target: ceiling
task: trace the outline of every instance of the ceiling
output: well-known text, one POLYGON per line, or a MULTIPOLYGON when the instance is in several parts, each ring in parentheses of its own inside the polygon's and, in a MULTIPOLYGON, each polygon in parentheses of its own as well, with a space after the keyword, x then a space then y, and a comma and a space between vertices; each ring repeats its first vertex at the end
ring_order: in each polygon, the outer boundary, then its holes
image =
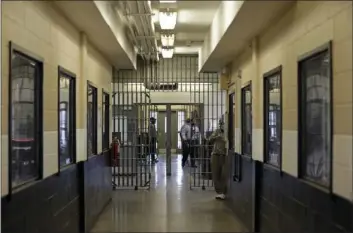
MULTIPOLYGON (((244 1, 239 10, 228 26, 227 29, 220 33, 218 32, 221 36, 215 45, 207 54, 207 58, 203 58, 199 65, 199 71, 215 72, 219 71, 228 64, 246 47, 250 44, 253 38, 258 35, 275 20, 295 3, 295 1, 244 1)), ((202 47, 209 46, 209 43, 205 43, 202 47)), ((224 14, 219 17, 221 22, 224 14)), ((229 9, 229 5, 224 5, 229 9)))
MULTIPOLYGON (((114 34, 123 34, 124 32, 122 27, 118 32, 117 30, 113 31, 111 27, 106 22, 94 1, 53 1, 53 3, 81 32, 85 32, 90 42, 116 67, 124 69, 136 69, 136 53, 133 52, 133 47, 121 43, 122 40, 119 42, 114 34)), ((108 1, 100 1, 97 3, 111 3, 108 1)))
POLYGON ((197 54, 202 44, 211 24, 215 14, 220 4, 220 1, 207 1, 207 3, 202 1, 193 1, 186 0, 182 1, 178 1, 175 3, 161 3, 158 1, 152 1, 152 7, 154 15, 153 17, 155 25, 157 39, 158 41, 158 45, 161 45, 160 39, 160 35, 161 29, 159 25, 158 17, 158 13, 159 9, 172 8, 176 8, 178 13, 176 26, 174 30, 175 32, 175 48, 174 52, 178 54, 197 54))
MULTIPOLYGON (((132 10, 131 16, 142 16, 137 22, 138 31, 137 35, 142 38, 146 36, 147 40, 151 38, 156 38, 157 44, 153 43, 154 49, 161 46, 160 35, 162 31, 159 24, 159 11, 177 11, 177 22, 175 27, 171 32, 175 34, 174 53, 179 54, 193 54, 198 55, 199 71, 208 72, 218 72, 237 56, 245 46, 282 12, 288 8, 294 1, 236 1, 200 1, 180 0, 173 3, 162 3, 156 0, 151 2, 151 4, 147 11, 132 10), (152 9, 152 20, 154 24, 154 30, 145 30, 151 19, 151 7, 152 9), (151 31, 155 31, 155 35, 151 35, 151 31)), ((138 52, 136 38, 127 30, 132 28, 130 19, 127 13, 120 12, 118 3, 127 1, 54 1, 56 5, 76 27, 87 35, 89 41, 118 69, 136 69, 136 56, 138 52)), ((139 4, 146 1, 135 1, 139 4)))

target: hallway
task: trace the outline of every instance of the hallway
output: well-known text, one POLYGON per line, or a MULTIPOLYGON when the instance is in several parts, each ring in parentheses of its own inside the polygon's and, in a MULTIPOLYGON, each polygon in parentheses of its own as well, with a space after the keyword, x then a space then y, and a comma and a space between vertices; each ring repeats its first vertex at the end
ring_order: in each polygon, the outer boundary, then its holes
POLYGON ((74 233, 99 232, 205 232, 312 233, 353 232, 353 65, 352 1, 195 1, 189 0, 73 1, 2 1, 1 6, 1 54, 0 111, 1 233, 31 232, 74 233), (229 181, 226 201, 217 201, 212 182, 212 168, 209 163, 212 153, 227 157, 230 169, 226 173, 222 163, 222 176, 229 181), (180 155, 172 155, 182 152, 195 158, 198 168, 181 167, 180 155), (148 165, 155 153, 164 155, 156 165, 148 165))
POLYGON ((226 206, 226 202, 222 202, 215 200, 213 191, 203 191, 199 189, 190 190, 188 183, 188 168, 182 169, 180 163, 180 157, 173 156, 172 163, 172 177, 166 177, 166 165, 164 157, 160 158, 160 162, 155 166, 152 178, 151 190, 141 190, 137 191, 131 190, 118 190, 113 193, 112 201, 109 205, 103 212, 93 228, 92 232, 107 232, 111 231, 116 232, 240 232, 245 230, 230 209, 226 206))

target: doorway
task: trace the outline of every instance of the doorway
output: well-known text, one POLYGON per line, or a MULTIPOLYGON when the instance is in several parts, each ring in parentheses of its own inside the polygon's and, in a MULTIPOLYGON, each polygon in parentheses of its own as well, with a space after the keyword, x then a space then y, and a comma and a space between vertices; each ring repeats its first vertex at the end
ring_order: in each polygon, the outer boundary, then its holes
MULTIPOLYGON (((158 110, 157 115, 157 125, 158 139, 159 153, 164 154, 166 153, 166 149, 167 127, 167 112, 164 110, 158 110)), ((170 118, 171 116, 171 127, 170 131, 171 137, 171 148, 170 148, 172 153, 177 153, 178 143, 178 126, 177 122, 178 120, 178 116, 176 111, 171 111, 170 118)))
MULTIPOLYGON (((163 161, 165 159, 167 170, 167 175, 171 174, 171 160, 177 160, 181 163, 182 145, 182 141, 180 135, 180 130, 184 123, 187 118, 193 119, 200 131, 201 135, 203 135, 204 130, 203 109, 203 104, 155 104, 156 108, 155 112, 151 112, 151 116, 157 119, 156 123, 157 135, 158 142, 157 147, 158 154, 163 161)), ((198 148, 199 154, 201 154, 201 150, 202 149, 198 148)), ((201 137, 200 138, 199 146, 201 144, 201 137)))

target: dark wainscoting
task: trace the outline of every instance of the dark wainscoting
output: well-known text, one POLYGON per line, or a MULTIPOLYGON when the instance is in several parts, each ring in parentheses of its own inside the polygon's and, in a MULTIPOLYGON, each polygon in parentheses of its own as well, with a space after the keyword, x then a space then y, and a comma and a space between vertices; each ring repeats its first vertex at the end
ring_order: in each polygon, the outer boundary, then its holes
POLYGON ((353 232, 353 226, 352 204, 351 202, 312 185, 304 181, 287 174, 274 169, 263 163, 262 170, 262 174, 260 196, 260 232, 339 232, 353 232))
POLYGON ((110 159, 110 150, 102 154, 91 158, 87 161, 81 162, 70 166, 60 172, 43 180, 38 181, 31 185, 15 192, 9 197, 7 196, 2 198, 1 214, 2 220, 1 232, 8 233, 26 232, 33 233, 49 232, 60 233, 69 232, 71 233, 86 232, 90 231, 98 216, 111 199, 112 188, 111 179, 111 170, 109 166, 110 159))
POLYGON ((73 232, 79 232, 79 201, 80 197, 79 188, 79 177, 77 165, 72 165, 60 173, 60 175, 54 175, 43 180, 37 182, 12 194, 11 199, 7 197, 2 197, 2 224, 1 229, 4 233, 27 232, 73 232))
MULTIPOLYGON (((247 157, 238 155, 241 159, 241 177, 240 181, 231 180, 228 200, 234 212, 247 228, 251 232, 311 232, 319 233, 326 232, 353 232, 353 205, 350 201, 322 189, 302 180, 280 171, 268 165, 258 161, 252 161, 247 157)), ((234 174, 234 166, 232 166, 232 175, 234 174)))
MULTIPOLYGON (((232 177, 228 195, 229 199, 228 200, 232 209, 237 216, 243 223, 247 229, 253 231, 254 226, 254 198, 253 194, 254 188, 254 171, 253 167, 254 165, 253 160, 246 156, 236 155, 240 157, 240 168, 241 166, 240 175, 240 182, 234 182, 232 177)), ((234 173, 234 166, 232 166, 232 176, 234 173)), ((231 163, 234 164, 234 161, 231 163)))
POLYGON ((112 180, 111 169, 109 165, 110 161, 110 150, 100 155, 89 158, 87 161, 80 163, 80 167, 83 181, 80 188, 84 194, 84 198, 81 199, 81 205, 83 214, 81 220, 81 232, 88 232, 92 228, 98 217, 103 210, 106 206, 111 200, 112 188, 112 180))

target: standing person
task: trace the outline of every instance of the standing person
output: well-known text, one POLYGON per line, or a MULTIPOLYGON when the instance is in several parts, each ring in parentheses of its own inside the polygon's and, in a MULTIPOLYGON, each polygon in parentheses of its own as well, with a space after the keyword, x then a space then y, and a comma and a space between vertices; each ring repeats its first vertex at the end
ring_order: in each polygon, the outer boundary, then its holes
POLYGON ((156 149, 157 137, 157 132, 155 124, 156 124, 156 119, 153 117, 150 118, 149 131, 149 142, 150 152, 152 163, 154 163, 158 162, 157 158, 156 157, 156 153, 157 147, 156 149))
POLYGON ((189 155, 190 151, 190 147, 191 131, 191 124, 190 126, 191 120, 188 118, 183 125, 180 130, 180 135, 182 142, 182 167, 184 167, 189 155))
POLYGON ((213 145, 211 156, 211 162, 212 176, 215 188, 217 195, 215 199, 224 200, 227 191, 228 169, 228 160, 226 144, 226 139, 224 133, 224 124, 223 120, 219 120, 219 128, 215 130, 209 138, 209 144, 213 145))
POLYGON ((190 149, 190 153, 191 167, 197 167, 195 162, 196 158, 197 160, 198 154, 200 143, 200 133, 199 128, 192 120, 191 127, 191 136, 190 149))
POLYGON ((118 137, 114 136, 111 145, 113 149, 112 151, 113 151, 112 161, 113 167, 118 166, 119 166, 120 147, 120 142, 118 138, 118 137))

